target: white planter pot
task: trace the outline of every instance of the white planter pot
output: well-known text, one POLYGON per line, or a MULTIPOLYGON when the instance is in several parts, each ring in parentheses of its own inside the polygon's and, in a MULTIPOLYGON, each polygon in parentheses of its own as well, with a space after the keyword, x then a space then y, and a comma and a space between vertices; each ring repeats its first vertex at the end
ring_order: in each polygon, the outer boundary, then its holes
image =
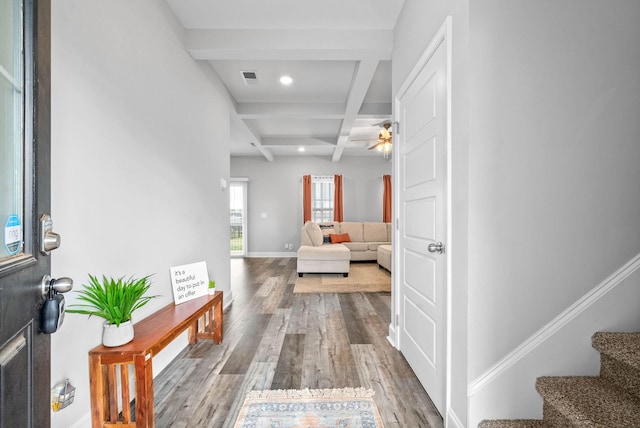
POLYGON ((111 347, 115 347, 123 345, 134 339, 134 331, 133 324, 129 321, 121 323, 119 327, 114 324, 109 324, 107 320, 104 322, 102 342, 104 346, 111 347))
POLYGON ((211 295, 215 294, 215 290, 216 292, 215 288, 208 288, 208 294, 211 295))

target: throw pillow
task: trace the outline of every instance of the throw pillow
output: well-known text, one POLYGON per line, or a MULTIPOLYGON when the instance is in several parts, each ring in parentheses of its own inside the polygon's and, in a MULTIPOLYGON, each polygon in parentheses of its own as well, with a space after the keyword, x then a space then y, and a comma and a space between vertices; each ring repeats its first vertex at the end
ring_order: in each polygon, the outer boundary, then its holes
POLYGON ((335 232, 333 223, 318 223, 323 235, 323 244, 331 243, 331 241, 329 235, 335 232))
POLYGON ((333 244, 345 242, 351 242, 348 232, 343 234, 329 234, 332 245, 333 244))
POLYGON ((319 246, 323 244, 323 237, 322 232, 320 228, 317 223, 311 222, 307 222, 304 226, 305 230, 307 231, 313 246, 319 246))

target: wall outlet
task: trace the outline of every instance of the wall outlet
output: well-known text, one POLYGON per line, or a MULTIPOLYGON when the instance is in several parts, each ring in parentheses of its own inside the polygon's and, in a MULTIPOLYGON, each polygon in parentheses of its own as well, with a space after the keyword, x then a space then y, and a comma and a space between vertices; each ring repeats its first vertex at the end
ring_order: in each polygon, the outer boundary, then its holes
POLYGON ((286 249, 288 249, 288 245, 290 244, 286 243, 284 245, 285 250, 286 249))

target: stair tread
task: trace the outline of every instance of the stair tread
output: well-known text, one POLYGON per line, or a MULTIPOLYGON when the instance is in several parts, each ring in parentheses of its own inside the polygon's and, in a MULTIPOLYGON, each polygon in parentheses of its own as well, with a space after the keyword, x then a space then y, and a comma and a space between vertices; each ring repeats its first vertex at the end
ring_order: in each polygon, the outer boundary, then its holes
POLYGON ((592 336, 592 343, 593 347, 602 353, 608 355, 617 360, 625 363, 637 370, 640 370, 640 333, 620 333, 598 332, 592 336))
POLYGON ((569 419, 575 422, 579 426, 640 427, 640 400, 623 390, 615 387, 599 377, 539 377, 536 382, 536 389, 542 396, 544 400, 569 419))
POLYGON ((536 420, 532 419, 526 420, 521 419, 517 420, 484 420, 479 423, 478 428, 548 428, 549 426, 542 420, 536 420))

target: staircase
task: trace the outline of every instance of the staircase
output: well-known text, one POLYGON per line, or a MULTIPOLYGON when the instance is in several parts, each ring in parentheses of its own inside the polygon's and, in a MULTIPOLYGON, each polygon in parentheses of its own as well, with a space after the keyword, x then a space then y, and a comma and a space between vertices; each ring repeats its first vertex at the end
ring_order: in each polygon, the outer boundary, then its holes
POLYGON ((640 333, 599 333, 592 335, 592 346, 601 353, 599 377, 539 377, 536 382, 536 389, 543 398, 543 420, 485 420, 479 423, 478 428, 564 428, 587 427, 601 428, 608 427, 622 428, 629 427, 640 428, 640 333))

